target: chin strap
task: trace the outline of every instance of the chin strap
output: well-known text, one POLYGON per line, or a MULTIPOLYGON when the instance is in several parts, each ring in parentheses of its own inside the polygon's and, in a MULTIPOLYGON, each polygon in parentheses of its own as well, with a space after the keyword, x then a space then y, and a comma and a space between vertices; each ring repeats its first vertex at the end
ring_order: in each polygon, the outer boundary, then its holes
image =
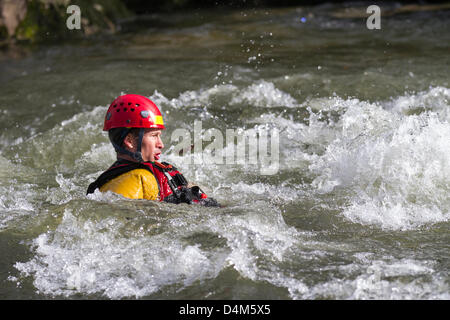
MULTIPOLYGON (((144 162, 141 151, 143 137, 145 130, 144 128, 140 128, 139 133, 138 143, 136 152, 132 152, 120 146, 113 142, 112 142, 114 149, 115 147, 116 152, 128 155, 132 157, 134 159, 139 162, 144 162)), ((120 136, 120 140, 118 140, 123 142, 125 138, 131 130, 131 128, 124 128, 120 136)))

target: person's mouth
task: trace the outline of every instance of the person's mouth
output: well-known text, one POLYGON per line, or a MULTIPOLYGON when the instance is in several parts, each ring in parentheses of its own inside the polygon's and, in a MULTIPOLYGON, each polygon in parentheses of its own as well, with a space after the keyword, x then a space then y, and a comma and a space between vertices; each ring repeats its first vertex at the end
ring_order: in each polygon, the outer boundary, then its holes
POLYGON ((160 154, 162 153, 158 153, 154 155, 155 160, 159 160, 160 158, 160 154))

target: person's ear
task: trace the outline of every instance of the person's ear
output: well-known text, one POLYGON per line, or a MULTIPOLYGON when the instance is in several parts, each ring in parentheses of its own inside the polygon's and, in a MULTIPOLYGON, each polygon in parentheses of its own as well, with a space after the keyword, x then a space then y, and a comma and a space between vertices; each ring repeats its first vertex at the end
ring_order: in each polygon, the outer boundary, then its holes
POLYGON ((129 150, 134 152, 136 147, 135 146, 135 141, 134 137, 130 134, 127 134, 127 135, 124 140, 123 143, 126 149, 130 149, 129 150))

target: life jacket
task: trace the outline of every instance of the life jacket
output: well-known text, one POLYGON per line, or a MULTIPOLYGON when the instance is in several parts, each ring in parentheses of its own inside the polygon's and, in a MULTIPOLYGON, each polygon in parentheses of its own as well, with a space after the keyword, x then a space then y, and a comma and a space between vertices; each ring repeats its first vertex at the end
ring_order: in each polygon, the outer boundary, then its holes
POLYGON ((108 169, 97 178, 94 182, 90 184, 87 190, 87 194, 92 193, 98 188, 99 188, 111 180, 127 172, 137 169, 145 169, 154 175, 158 184, 159 194, 159 200, 162 201, 178 190, 178 187, 187 186, 188 182, 180 172, 173 166, 167 163, 151 162, 142 162, 140 163, 121 159, 117 161, 108 169))
POLYGON ((109 181, 127 172, 137 169, 145 169, 152 173, 157 182, 159 191, 159 200, 174 203, 198 203, 207 206, 221 206, 214 199, 210 198, 197 186, 195 186, 188 188, 188 182, 182 174, 177 169, 177 168, 165 162, 161 163, 157 162, 135 162, 121 159, 117 161, 108 169, 97 178, 94 182, 90 184, 87 190, 87 194, 92 193, 98 188, 100 188, 109 181))

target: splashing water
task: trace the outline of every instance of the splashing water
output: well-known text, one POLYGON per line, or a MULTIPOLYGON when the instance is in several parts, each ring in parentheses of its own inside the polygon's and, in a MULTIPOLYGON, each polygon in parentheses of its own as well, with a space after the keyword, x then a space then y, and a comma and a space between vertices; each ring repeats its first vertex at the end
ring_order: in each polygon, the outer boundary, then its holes
MULTIPOLYGON (((255 10, 239 14, 231 12, 203 18, 212 20, 198 26, 165 27, 130 35, 116 35, 119 43, 125 36, 128 46, 118 53, 113 43, 99 43, 87 51, 74 45, 43 49, 22 60, 1 63, 8 71, 8 81, 2 80, 0 148, 0 244, 5 251, 1 294, 7 298, 181 299, 449 299, 448 255, 450 207, 450 92, 446 68, 450 64, 441 27, 448 23, 444 13, 418 15, 406 39, 403 31, 410 21, 400 17, 385 20, 381 31, 373 34, 353 21, 333 17, 334 5, 314 8, 268 9, 271 15, 255 10), (163 160, 175 165, 184 175, 225 206, 219 209, 124 199, 118 194, 97 192, 86 196, 86 187, 115 160, 115 152, 101 129, 108 102, 120 93, 144 93, 161 108, 165 123, 163 160), (260 166, 247 163, 216 164, 212 152, 176 154, 170 134, 177 128, 187 129, 194 142, 194 121, 202 121, 201 137, 212 127, 225 134, 228 128, 240 133, 277 129, 279 133, 279 169, 276 175, 260 175, 260 166), (52 67, 44 73, 37 65, 52 67)), ((215 153, 226 156, 237 144, 226 141, 215 153)))

